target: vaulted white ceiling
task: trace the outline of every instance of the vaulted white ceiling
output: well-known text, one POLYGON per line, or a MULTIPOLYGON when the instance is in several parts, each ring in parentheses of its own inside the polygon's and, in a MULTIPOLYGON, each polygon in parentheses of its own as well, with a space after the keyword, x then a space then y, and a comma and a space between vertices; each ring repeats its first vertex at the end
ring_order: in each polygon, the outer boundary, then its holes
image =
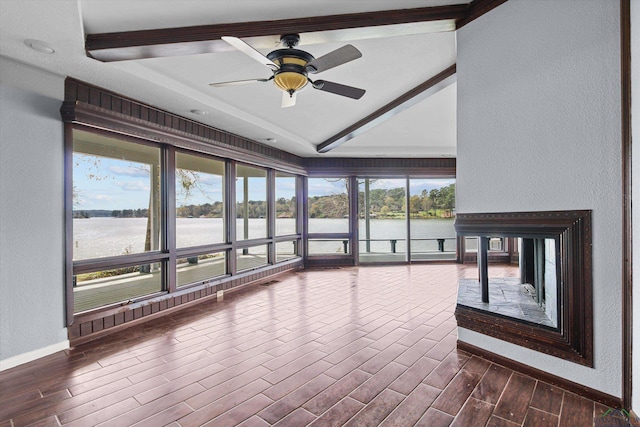
MULTIPOLYGON (((316 146, 454 64, 456 56, 455 35, 452 22, 447 21, 366 28, 345 32, 302 33, 299 48, 319 57, 348 43, 361 50, 363 57, 314 76, 321 79, 365 89, 366 93, 359 101, 306 87, 297 97, 297 104, 290 108, 280 108, 281 93, 271 82, 213 88, 208 83, 271 77, 269 69, 231 47, 212 53, 110 62, 101 62, 86 56, 84 40, 87 34, 296 18, 468 3, 464 0, 360 0, 356 1, 316 0, 122 0, 36 0, 24 1, 0 0, 0 55, 63 76, 70 76, 145 102, 166 110, 301 156, 380 157, 456 157, 456 85, 452 84, 326 153, 318 154, 316 146), (24 39, 43 40, 56 50, 50 55, 36 52, 25 45, 24 39), (205 116, 193 115, 192 110, 207 111, 205 116)), ((278 48, 278 36, 245 39, 264 54, 278 48)))

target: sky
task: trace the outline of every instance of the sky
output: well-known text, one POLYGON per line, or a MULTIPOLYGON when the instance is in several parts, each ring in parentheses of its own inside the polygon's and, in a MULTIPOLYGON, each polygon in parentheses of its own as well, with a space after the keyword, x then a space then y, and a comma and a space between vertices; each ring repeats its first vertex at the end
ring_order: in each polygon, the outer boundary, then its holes
POLYGON ((114 210, 148 208, 149 200, 150 183, 148 166, 130 161, 91 156, 74 153, 73 159, 74 165, 73 179, 74 191, 74 210, 88 210, 99 209, 114 210))
MULTIPOLYGON (((82 155, 74 153, 74 210, 89 210, 102 209, 107 210, 140 209, 148 208, 150 187, 149 167, 141 163, 124 160, 82 155)), ((198 173, 198 188, 193 189, 190 198, 186 199, 180 190, 177 195, 177 206, 185 204, 204 204, 222 200, 222 192, 221 177, 210 174, 198 173)), ((345 192, 345 185, 343 180, 316 178, 309 178, 309 196, 337 194, 345 192)), ((420 194, 424 188, 428 191, 455 183, 455 179, 412 179, 410 185, 412 194, 420 194)), ((295 195, 295 178, 277 178, 276 183, 276 197, 289 199, 295 195)), ((263 179, 249 178, 249 200, 264 200, 266 192, 263 179)), ((371 183, 371 189, 376 188, 392 189, 404 186, 405 179, 378 179, 371 183)), ((242 197, 242 185, 238 185, 238 196, 242 197)))

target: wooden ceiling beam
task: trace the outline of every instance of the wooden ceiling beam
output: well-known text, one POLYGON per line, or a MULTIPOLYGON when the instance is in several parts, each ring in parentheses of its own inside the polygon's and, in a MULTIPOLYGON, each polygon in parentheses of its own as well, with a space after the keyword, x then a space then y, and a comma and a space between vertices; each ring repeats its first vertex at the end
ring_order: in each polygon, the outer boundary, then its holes
POLYGON ((279 36, 283 34, 321 32, 326 31, 355 29, 367 27, 382 27, 392 25, 410 24, 450 20, 454 29, 454 22, 467 16, 468 4, 381 11, 266 21, 245 22, 186 27, 93 34, 86 35, 85 48, 88 56, 104 62, 195 54, 228 50, 226 44, 220 41, 221 36, 233 36, 243 38, 269 36, 279 36))
POLYGON ((436 93, 452 84, 456 81, 456 65, 454 64, 428 80, 405 93, 399 97, 362 119, 318 145, 316 148, 318 153, 325 153, 334 149, 372 128, 388 120, 412 106, 426 99, 436 93))

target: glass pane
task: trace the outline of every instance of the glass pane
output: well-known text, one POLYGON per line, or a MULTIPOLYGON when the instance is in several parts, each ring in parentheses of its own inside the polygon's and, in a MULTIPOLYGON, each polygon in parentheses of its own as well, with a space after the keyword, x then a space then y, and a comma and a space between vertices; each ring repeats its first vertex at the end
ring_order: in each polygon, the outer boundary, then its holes
POLYGON ((468 252, 477 252, 478 246, 478 238, 476 237, 464 237, 465 241, 465 251, 468 252))
POLYGON ((348 178, 308 178, 309 233, 349 233, 348 178))
POLYGON ((267 265, 268 264, 267 253, 267 245, 260 246, 252 247, 237 250, 237 271, 240 271, 252 269, 267 265))
POLYGON ((503 238, 490 238, 489 241, 489 246, 488 250, 491 251, 503 251, 505 250, 504 246, 504 242, 503 238))
POLYGON ((236 230, 237 240, 246 240, 267 237, 267 174, 266 170, 240 165, 237 166, 236 189, 236 230))
POLYGON ((410 202, 411 260, 451 260, 456 258, 456 234, 454 226, 455 218, 455 179, 415 179, 411 178, 410 183, 410 202))
POLYGON ((346 237, 345 239, 310 239, 308 242, 308 249, 309 255, 343 255, 350 254, 349 241, 346 237))
POLYGON ((297 233, 296 226, 297 209, 296 186, 296 177, 279 172, 276 175, 275 193, 276 205, 276 236, 288 235, 297 233))
POLYGON ((359 180, 359 210, 360 262, 378 262, 405 261, 406 247, 406 179, 390 179, 367 178, 359 180))
POLYGON ((281 242, 276 243, 276 261, 279 262, 298 257, 297 256, 298 240, 291 241, 281 242))
POLYGON ((215 253, 196 255, 177 260, 176 270, 177 274, 177 287, 198 282, 202 282, 226 274, 226 261, 225 252, 215 253))
POLYGON ((78 313, 111 304, 125 302, 143 296, 162 291, 162 278, 161 263, 153 263, 144 265, 118 268, 76 275, 74 277, 74 312, 78 313))
POLYGON ((177 247, 183 247, 196 246, 224 242, 224 162, 203 157, 182 153, 176 153, 176 241, 177 247))
POLYGON ((73 130, 73 260, 80 260, 160 250, 160 149, 81 131, 73 130))

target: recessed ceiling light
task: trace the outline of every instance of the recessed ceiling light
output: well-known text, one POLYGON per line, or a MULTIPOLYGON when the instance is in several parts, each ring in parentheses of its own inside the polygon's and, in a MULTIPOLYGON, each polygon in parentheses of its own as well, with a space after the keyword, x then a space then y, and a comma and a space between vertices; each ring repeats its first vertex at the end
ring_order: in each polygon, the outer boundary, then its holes
POLYGON ((191 109, 190 112, 197 115, 207 115, 208 113, 208 111, 197 109, 191 109))
POLYGON ((277 139, 275 138, 266 138, 266 142, 272 143, 276 143, 277 141, 277 139))
POLYGON ((26 39, 24 42, 27 46, 41 53, 49 54, 53 54, 55 51, 52 46, 45 42, 40 40, 30 39, 26 39))

